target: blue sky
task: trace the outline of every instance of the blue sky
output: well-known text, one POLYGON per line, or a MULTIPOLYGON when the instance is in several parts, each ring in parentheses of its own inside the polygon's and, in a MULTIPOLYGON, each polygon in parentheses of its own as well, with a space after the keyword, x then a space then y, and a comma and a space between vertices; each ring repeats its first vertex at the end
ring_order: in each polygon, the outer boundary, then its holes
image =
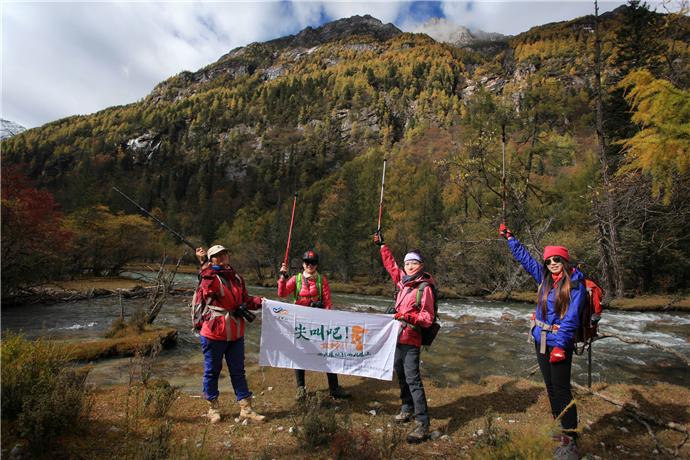
MULTIPOLYGON (((431 17, 444 17, 458 24, 490 32, 517 34, 536 25, 565 20, 593 13, 593 1, 487 1, 389 2, 361 1, 149 2, 39 2, 2 0, 0 4, 2 39, 0 116, 29 128, 70 115, 91 113, 112 106, 134 102, 146 96, 157 83, 184 70, 196 70, 216 60, 231 49, 257 41, 263 41, 295 33, 308 26, 316 27, 330 21, 354 15, 370 14, 386 23, 391 22, 404 31, 413 31, 431 17)), ((612 10, 625 1, 600 1, 600 12, 612 10)))

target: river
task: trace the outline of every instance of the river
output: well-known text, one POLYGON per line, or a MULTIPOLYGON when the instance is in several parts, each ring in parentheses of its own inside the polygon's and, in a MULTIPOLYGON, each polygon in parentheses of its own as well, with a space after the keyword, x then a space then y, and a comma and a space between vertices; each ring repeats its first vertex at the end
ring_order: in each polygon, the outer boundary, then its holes
MULTIPOLYGON (((493 374, 526 377, 528 369, 536 363, 533 346, 527 343, 527 321, 534 307, 529 304, 498 302, 470 298, 439 301, 442 329, 432 347, 422 353, 422 368, 424 376, 442 385, 452 385, 467 381, 478 382, 482 377, 493 374)), ((21 331, 29 338, 44 337, 77 340, 100 337, 121 311, 117 296, 48 305, 36 305, 3 309, 1 316, 1 331, 21 331)), ((689 387, 690 379, 687 367, 672 355, 646 346, 625 344, 615 339, 606 339, 593 343, 593 381, 612 383, 646 383, 658 381, 689 387)), ((170 297, 155 324, 178 328, 178 344, 175 348, 163 351, 153 366, 154 374, 190 392, 199 392, 202 358, 198 338, 191 332, 187 296, 170 297)), ((651 340, 690 355, 690 314, 671 312, 626 312, 606 310, 601 321, 601 330, 651 340)), ((128 382, 130 359, 112 359, 96 362, 89 378, 95 386, 128 382)), ((362 312, 372 311, 383 312, 392 302, 390 298, 362 295, 333 294, 334 308, 362 312)), ((260 316, 247 328, 247 364, 257 363, 261 323, 260 316)), ((573 379, 584 385, 587 380, 587 354, 574 358, 573 379)), ((275 289, 249 287, 250 294, 278 300, 275 289)), ((123 300, 126 315, 145 305, 146 299, 123 300)), ((197 277, 190 275, 178 275, 177 286, 193 286, 197 277)), ((533 378, 540 379, 538 372, 533 378)))

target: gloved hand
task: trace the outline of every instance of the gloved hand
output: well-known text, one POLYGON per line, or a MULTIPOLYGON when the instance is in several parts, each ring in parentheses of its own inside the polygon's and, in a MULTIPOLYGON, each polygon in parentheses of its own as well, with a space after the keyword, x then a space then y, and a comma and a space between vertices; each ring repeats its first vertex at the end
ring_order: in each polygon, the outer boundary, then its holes
POLYGON ((594 313, 591 317, 591 322, 593 325, 597 325, 601 318, 602 317, 598 314, 594 313))
POLYGON ((374 234, 373 239, 374 243, 379 246, 381 246, 385 243, 384 242, 383 236, 381 230, 377 230, 374 234))
POLYGON ((310 305, 310 307, 315 308, 324 308, 323 302, 321 301, 312 301, 310 305))
POLYGON ((503 237, 507 240, 513 237, 512 232, 506 227, 505 223, 501 223, 499 227, 499 235, 503 237))
POLYGON ((558 347, 554 347, 551 352, 549 360, 550 363, 557 363, 562 361, 566 359, 566 355, 564 350, 562 348, 558 347))
POLYGON ((536 320, 536 313, 534 312, 532 312, 530 319, 532 321, 536 320))
POLYGON ((279 272, 280 277, 284 280, 285 280, 289 277, 288 268, 286 264, 284 263, 282 263, 279 272))
POLYGON ((409 324, 414 324, 414 320, 413 316, 409 313, 397 313, 393 316, 395 320, 403 321, 409 324))

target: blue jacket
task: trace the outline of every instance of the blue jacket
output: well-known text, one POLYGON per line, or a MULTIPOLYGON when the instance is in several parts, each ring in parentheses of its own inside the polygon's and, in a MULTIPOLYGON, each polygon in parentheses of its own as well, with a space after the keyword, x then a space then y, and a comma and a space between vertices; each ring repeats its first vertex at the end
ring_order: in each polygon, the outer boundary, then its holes
MULTIPOLYGON (((547 319, 542 318, 542 310, 538 303, 535 313, 537 319, 549 325, 558 324, 560 328, 556 333, 547 332, 547 346, 558 347, 565 349, 573 349, 577 330, 580 324, 581 313, 584 309, 587 296, 584 275, 576 268, 571 275, 571 282, 579 281, 571 291, 571 300, 565 315, 562 319, 555 313, 555 303, 556 291, 552 288, 548 294, 547 301, 547 319)), ((535 260, 517 238, 514 237, 507 241, 513 256, 534 279, 538 285, 542 283, 545 268, 542 263, 535 260)), ((537 343, 540 343, 541 327, 537 326, 532 331, 532 335, 537 343)))

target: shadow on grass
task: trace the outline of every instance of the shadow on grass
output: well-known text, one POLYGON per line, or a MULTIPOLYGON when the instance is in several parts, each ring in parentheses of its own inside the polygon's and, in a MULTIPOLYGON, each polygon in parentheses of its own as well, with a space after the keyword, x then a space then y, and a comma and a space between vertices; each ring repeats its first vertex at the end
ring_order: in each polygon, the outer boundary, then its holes
POLYGON ((539 387, 520 389, 516 387, 517 381, 510 381, 503 384, 494 392, 477 395, 460 397, 456 401, 437 407, 430 407, 431 417, 443 419, 448 418, 449 420, 446 430, 447 434, 455 433, 466 423, 477 418, 481 418, 488 411, 493 411, 499 413, 518 413, 525 412, 528 408, 536 403, 539 397, 545 390, 539 387))

